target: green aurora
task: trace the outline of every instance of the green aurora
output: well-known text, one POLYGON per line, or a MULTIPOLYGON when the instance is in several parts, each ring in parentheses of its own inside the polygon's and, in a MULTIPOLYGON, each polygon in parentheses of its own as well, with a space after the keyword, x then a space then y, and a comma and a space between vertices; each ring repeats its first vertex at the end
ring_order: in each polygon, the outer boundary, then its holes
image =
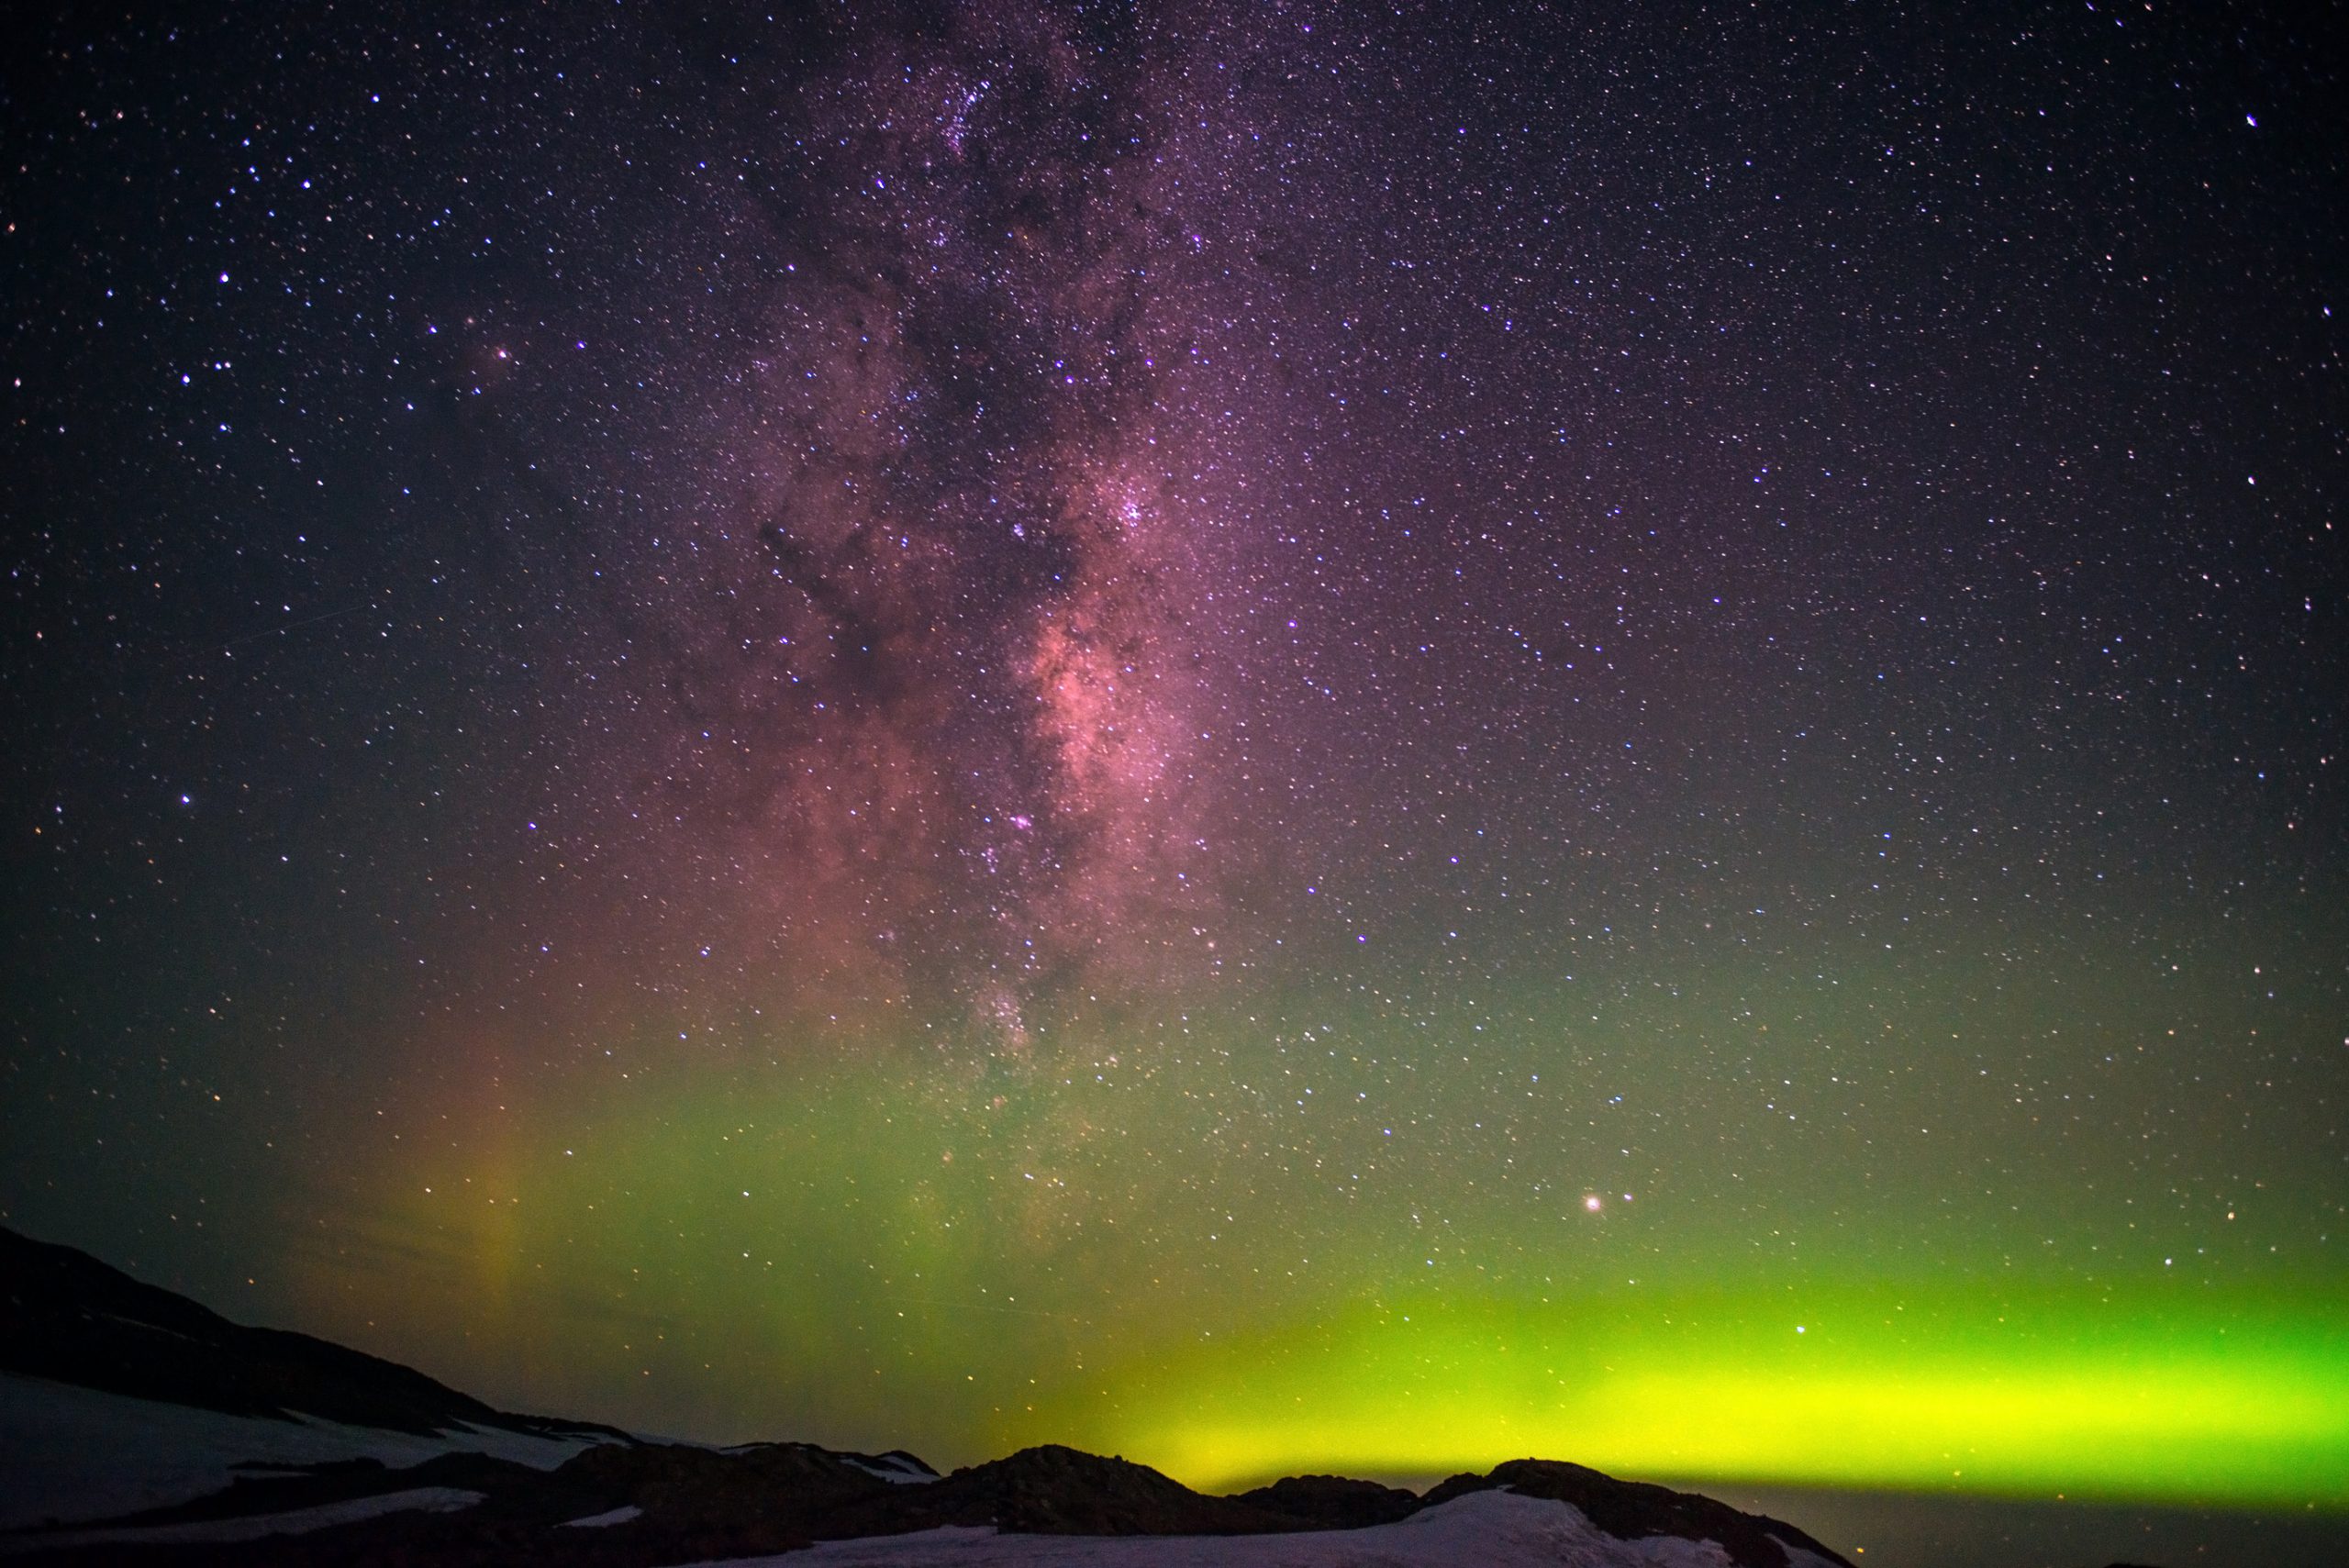
MULTIPOLYGON (((1834 981, 1795 986, 1722 959, 1704 987, 1624 986, 1593 1016, 1536 984, 1418 1001, 1347 990, 1245 1014, 1204 1007, 1151 1028, 1080 1008, 976 1066, 930 1036, 821 1060, 745 1018, 734 1043, 688 1062, 643 1029, 613 1048, 608 1073, 533 1102, 419 1118, 369 1177, 368 1208, 329 1228, 373 1242, 295 1254, 310 1315, 507 1397, 729 1439, 786 1433, 962 1462, 1045 1440, 1129 1454, 1207 1487, 1316 1469, 1420 1478, 1530 1453, 1564 1453, 1619 1473, 1995 1495, 2349 1507, 2349 1306, 2316 1209, 2276 1154, 2310 1137, 2308 1103, 2215 1096, 2199 1118, 2112 1111, 2265 993, 2211 1002, 2208 973, 2139 986, 2078 957, 2026 983, 1948 959, 1925 973, 1852 953, 1834 981), (1970 1095, 1920 1070, 1920 1034, 1937 1029, 1981 1062, 1970 1095), (2016 1095, 2033 1064, 2087 1091, 2016 1095), (2167 1172, 2223 1163, 2234 1179, 2195 1191, 2167 1172), (1661 1051, 1711 1064, 1699 1080, 1646 1068, 1661 1051), (2059 1004, 2094 1028, 2022 1032, 2059 1004), (2159 1136, 2164 1155, 2130 1181, 2122 1155, 2159 1136), (1449 1018, 1474 1043, 1446 1054, 1430 1023, 1449 1018), (1962 1016, 1993 1026, 1971 1040, 1940 1025, 1962 1016)), ((2238 967, 2206 942, 2202 970, 2238 967)))

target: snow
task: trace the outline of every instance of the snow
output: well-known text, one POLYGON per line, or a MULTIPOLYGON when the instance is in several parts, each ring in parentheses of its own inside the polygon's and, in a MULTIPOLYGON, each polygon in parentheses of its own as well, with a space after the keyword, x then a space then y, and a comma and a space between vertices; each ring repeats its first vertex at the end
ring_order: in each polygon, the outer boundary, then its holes
POLYGON ((869 1464, 854 1458, 845 1460, 851 1466, 892 1484, 909 1485, 930 1484, 941 1479, 938 1475, 916 1470, 901 1462, 884 1457, 869 1464))
POLYGON ((345 1500, 272 1514, 239 1516, 232 1518, 70 1531, 44 1535, 24 1543, 45 1550, 105 1544, 150 1545, 248 1541, 271 1536, 297 1534, 405 1511, 452 1512, 482 1502, 484 1494, 449 1487, 424 1487, 345 1500))
POLYGON ((288 1467, 365 1457, 403 1468, 447 1452, 478 1452, 551 1470, 594 1442, 592 1439, 554 1439, 463 1425, 434 1438, 306 1418, 273 1420, 159 1403, 11 1373, 0 1373, 0 1474, 9 1478, 0 1494, 0 1529, 104 1518, 191 1499, 228 1487, 239 1462, 288 1467))
MULTIPOLYGON (((1598 1531, 1570 1505, 1494 1490, 1471 1494, 1397 1522, 1357 1529, 1241 1537, 1076 1537, 1006 1534, 989 1529, 947 1528, 905 1535, 823 1543, 786 1556, 736 1560, 729 1568, 1454 1568, 1466 1562, 1494 1568, 1729 1568, 1730 1560, 1720 1545, 1664 1536, 1622 1541, 1598 1531)), ((1789 1548, 1790 1568, 1830 1568, 1825 1558, 1789 1548)))
POLYGON ((637 1505, 626 1505, 601 1513, 566 1521, 559 1528, 601 1528, 623 1524, 640 1517, 644 1510, 637 1505))

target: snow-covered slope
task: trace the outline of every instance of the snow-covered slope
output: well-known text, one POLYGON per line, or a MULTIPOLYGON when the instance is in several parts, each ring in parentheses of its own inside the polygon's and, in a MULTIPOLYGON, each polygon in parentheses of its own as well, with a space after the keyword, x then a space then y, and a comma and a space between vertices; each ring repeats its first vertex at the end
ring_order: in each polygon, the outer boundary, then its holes
POLYGON ((457 1423, 440 1436, 428 1436, 304 1418, 271 1419, 136 1398, 13 1373, 0 1375, 0 1529, 97 1519, 187 1500, 227 1488, 240 1465, 301 1465, 371 1457, 396 1470, 447 1452, 479 1452, 550 1471, 597 1440, 584 1434, 561 1439, 457 1423))

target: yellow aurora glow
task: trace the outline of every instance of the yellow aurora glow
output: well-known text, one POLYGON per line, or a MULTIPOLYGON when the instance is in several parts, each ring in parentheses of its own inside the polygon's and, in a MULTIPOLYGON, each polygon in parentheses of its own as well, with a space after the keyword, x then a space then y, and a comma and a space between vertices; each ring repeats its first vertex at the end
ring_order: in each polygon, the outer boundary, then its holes
POLYGON ((2208 1308, 2192 1319, 2143 1313, 2106 1325, 2065 1318, 2080 1304, 2042 1300, 2033 1313, 2000 1312, 1985 1293, 1922 1296, 1931 1307, 1882 1314, 1883 1298, 1859 1294, 1821 1306, 1813 1292, 1810 1319, 1798 1328, 1783 1302, 1759 1296, 1660 1304, 1677 1327, 1644 1334, 1608 1310, 1533 1314, 1421 1306, 1364 1316, 1332 1334, 1265 1338, 1192 1353, 1158 1370, 1128 1418, 1103 1435, 1199 1486, 1233 1485, 1302 1468, 1416 1476, 1561 1452, 1617 1473, 1988 1494, 2349 1507, 2349 1337, 2338 1314, 2255 1319, 2208 1308))

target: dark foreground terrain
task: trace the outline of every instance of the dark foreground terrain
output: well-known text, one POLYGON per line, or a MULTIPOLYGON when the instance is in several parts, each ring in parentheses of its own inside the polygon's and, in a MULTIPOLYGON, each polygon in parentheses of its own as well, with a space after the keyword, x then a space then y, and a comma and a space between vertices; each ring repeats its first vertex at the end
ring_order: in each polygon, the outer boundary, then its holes
POLYGON ((778 1553, 831 1540, 964 1526, 1040 1536, 1240 1536, 1362 1528, 1391 1523, 1472 1493, 1497 1488, 1575 1505, 1600 1532, 1626 1540, 1662 1535, 1720 1542, 1739 1568, 1790 1568, 1792 1547, 1830 1563, 1845 1562, 1797 1529, 1696 1496, 1614 1479, 1580 1466, 1531 1459, 1450 1480, 1424 1495, 1334 1477, 1296 1477, 1231 1497, 1200 1495, 1142 1465, 1049 1446, 920 1482, 883 1479, 874 1460, 790 1443, 720 1451, 673 1445, 614 1444, 590 1449, 551 1473, 474 1454, 451 1454, 400 1472, 362 1460, 239 1482, 228 1491, 111 1524, 149 1528, 286 1514, 327 1504, 435 1488, 480 1496, 454 1512, 402 1511, 308 1531, 242 1541, 133 1541, 130 1530, 26 1532, 15 1543, 39 1563, 329 1564, 351 1568, 426 1563, 632 1568, 778 1553), (583 1529, 572 1522, 617 1515, 620 1521, 583 1529))
MULTIPOLYGON (((244 1327, 72 1251, 0 1230, 0 1371, 11 1374, 13 1444, 56 1468, 72 1436, 86 1449, 64 1461, 102 1470, 150 1463, 195 1420, 214 1451, 245 1442, 258 1458, 176 1472, 129 1511, 63 1507, 0 1535, 0 1552, 25 1563, 378 1567, 412 1564, 643 1568, 795 1551, 818 1543, 963 1529, 1030 1538, 1263 1537, 1352 1530, 1402 1542, 1412 1561, 1453 1561, 1444 1543, 1498 1540, 1429 1529, 1405 1539, 1382 1530, 1486 1493, 1571 1506, 1571 1536, 1526 1537, 1519 1509, 1510 1561, 1631 1561, 1645 1553, 1613 1550, 1660 1537, 1715 1544, 1737 1568, 1803 1568, 1847 1561, 1795 1526, 1694 1494, 1615 1478, 1576 1464, 1531 1458, 1446 1480, 1422 1493, 1329 1475, 1297 1476, 1235 1496, 1204 1496, 1143 1465, 1049 1445, 941 1475, 910 1453, 862 1454, 785 1441, 724 1449, 647 1441, 613 1428, 500 1412, 407 1368, 306 1336, 244 1327), (120 1427, 120 1441, 89 1442, 93 1409, 120 1427), (390 1444, 394 1459, 362 1452, 370 1433, 390 1444), (321 1442, 340 1457, 289 1458, 321 1442), (40 1429, 51 1407, 58 1411, 55 1444, 40 1429)), ((0 1466, 0 1490, 32 1485, 25 1466, 0 1466)), ((923 1538, 940 1551, 972 1543, 923 1538)))

